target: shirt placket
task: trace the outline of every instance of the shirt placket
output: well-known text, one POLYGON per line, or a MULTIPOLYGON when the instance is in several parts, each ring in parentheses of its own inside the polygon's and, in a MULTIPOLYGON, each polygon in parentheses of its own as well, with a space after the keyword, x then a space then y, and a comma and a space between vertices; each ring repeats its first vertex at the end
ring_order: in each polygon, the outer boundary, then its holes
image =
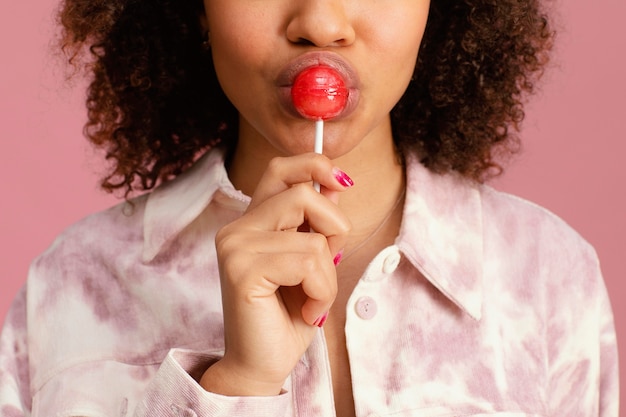
POLYGON ((294 369, 291 375, 292 389, 294 400, 294 414, 297 416, 319 416, 330 417, 335 416, 333 389, 329 358, 323 330, 319 329, 313 341, 294 369))
POLYGON ((383 375, 381 368, 385 362, 384 353, 381 348, 384 344, 384 334, 381 330, 391 325, 388 311, 390 300, 385 299, 384 293, 381 289, 383 285, 389 285, 388 280, 396 270, 401 260, 401 255, 397 246, 390 246, 379 253, 368 266, 363 276, 357 284, 347 304, 346 327, 346 341, 352 376, 356 416, 371 417, 378 415, 375 411, 381 409, 377 404, 383 405, 386 401, 384 389, 381 387, 383 375))

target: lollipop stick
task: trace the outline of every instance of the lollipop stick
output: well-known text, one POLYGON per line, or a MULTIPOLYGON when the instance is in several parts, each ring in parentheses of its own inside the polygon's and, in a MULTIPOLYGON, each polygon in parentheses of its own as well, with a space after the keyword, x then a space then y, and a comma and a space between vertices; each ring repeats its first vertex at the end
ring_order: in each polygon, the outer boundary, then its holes
MULTIPOLYGON (((314 152, 318 154, 322 154, 323 150, 323 131, 324 123, 323 119, 316 120, 315 129, 315 133, 314 152)), ((313 185, 316 191, 320 192, 320 184, 314 181, 313 185)))
POLYGON ((323 150, 323 133, 324 123, 323 119, 320 119, 316 121, 315 128, 315 140, 314 149, 315 153, 322 154, 323 150))
MULTIPOLYGON (((322 154, 323 150, 323 128, 324 124, 323 119, 317 119, 315 127, 315 133, 314 152, 318 154, 322 154)), ((314 189, 319 193, 320 191, 320 184, 314 181, 313 184, 314 189)), ((313 233, 315 232, 311 227, 309 232, 313 233)))

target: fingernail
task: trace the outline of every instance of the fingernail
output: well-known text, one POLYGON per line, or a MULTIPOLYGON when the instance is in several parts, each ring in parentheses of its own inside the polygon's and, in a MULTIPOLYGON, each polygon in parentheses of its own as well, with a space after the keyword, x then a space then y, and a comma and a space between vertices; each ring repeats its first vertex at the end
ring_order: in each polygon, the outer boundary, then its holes
POLYGON ((342 186, 347 187, 352 187, 354 184, 353 180, 344 172, 337 168, 333 168, 333 172, 336 179, 342 186))
POLYGON ((336 255, 333 260, 334 265, 337 266, 341 262, 343 255, 344 251, 342 248, 336 255))
POLYGON ((327 312, 316 319, 316 320, 313 324, 318 327, 321 328, 324 324, 326 321, 328 317, 328 312, 327 312))

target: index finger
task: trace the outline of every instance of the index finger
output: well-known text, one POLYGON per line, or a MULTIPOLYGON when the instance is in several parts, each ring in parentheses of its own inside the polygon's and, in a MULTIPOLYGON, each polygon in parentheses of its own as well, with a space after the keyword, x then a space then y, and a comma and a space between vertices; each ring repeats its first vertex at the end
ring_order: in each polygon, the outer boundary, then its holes
POLYGON ((290 157, 278 157, 271 160, 256 188, 249 208, 253 208, 267 199, 284 191, 297 184, 311 182, 317 182, 331 192, 339 192, 351 187, 353 183, 349 176, 334 165, 328 157, 313 153, 308 153, 290 157))

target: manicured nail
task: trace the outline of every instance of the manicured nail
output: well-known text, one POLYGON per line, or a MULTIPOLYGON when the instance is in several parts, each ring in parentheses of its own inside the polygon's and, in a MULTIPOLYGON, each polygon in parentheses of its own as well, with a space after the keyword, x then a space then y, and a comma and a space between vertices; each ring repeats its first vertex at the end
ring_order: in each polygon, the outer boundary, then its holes
POLYGON ((333 172, 336 179, 342 186, 347 187, 352 187, 354 184, 353 180, 344 172, 337 168, 333 168, 333 172))
POLYGON ((333 260, 334 265, 337 266, 338 266, 342 259, 344 252, 344 251, 342 248, 336 255, 333 260))
POLYGON ((325 323, 328 317, 328 312, 322 316, 322 318, 318 324, 318 327, 321 328, 325 323))
POLYGON ((316 320, 313 324, 318 327, 321 328, 324 324, 326 321, 328 317, 328 312, 327 312, 316 319, 316 320))

